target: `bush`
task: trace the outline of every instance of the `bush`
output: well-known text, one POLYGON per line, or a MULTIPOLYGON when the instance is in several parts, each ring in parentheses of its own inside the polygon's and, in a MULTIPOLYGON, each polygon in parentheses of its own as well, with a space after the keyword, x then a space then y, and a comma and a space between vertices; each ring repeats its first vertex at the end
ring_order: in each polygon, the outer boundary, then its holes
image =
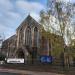
POLYGON ((0 53, 0 61, 5 60, 6 56, 0 53))

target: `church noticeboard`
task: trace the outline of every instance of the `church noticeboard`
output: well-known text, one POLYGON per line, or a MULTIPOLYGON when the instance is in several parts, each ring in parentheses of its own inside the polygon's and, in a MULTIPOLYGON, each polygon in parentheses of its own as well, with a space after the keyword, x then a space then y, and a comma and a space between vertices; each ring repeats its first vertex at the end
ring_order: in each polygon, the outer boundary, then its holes
POLYGON ((41 56, 40 59, 41 62, 44 63, 52 63, 52 59, 53 61, 52 56, 41 56))

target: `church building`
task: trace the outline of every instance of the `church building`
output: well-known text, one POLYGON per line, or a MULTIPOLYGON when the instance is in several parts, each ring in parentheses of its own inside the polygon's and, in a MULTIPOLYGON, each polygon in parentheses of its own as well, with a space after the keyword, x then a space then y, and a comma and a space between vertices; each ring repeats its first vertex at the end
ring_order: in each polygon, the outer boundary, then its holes
POLYGON ((5 54, 7 58, 23 58, 25 59, 25 63, 29 62, 28 63, 30 62, 28 61, 34 61, 32 60, 36 61, 39 60, 39 57, 45 55, 47 56, 52 55, 56 57, 57 56, 57 58, 59 54, 60 55, 63 48, 64 41, 63 40, 61 36, 55 34, 51 34, 52 36, 52 38, 47 39, 47 37, 45 37, 46 35, 42 33, 47 32, 44 30, 43 32, 42 26, 29 15, 27 17, 20 25, 16 30, 16 34, 12 36, 4 41, 2 46, 2 50, 1 50, 3 54, 5 54), (58 52, 53 53, 56 48, 57 45, 57 51, 59 51, 57 55, 56 54, 58 52), (57 42, 56 46, 55 43, 55 42, 57 42))

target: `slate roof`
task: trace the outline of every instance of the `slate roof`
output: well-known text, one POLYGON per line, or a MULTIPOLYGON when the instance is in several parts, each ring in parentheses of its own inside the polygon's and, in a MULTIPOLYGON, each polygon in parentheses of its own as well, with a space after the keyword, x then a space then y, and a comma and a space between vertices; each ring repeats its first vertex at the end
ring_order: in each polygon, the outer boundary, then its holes
POLYGON ((35 25, 40 26, 40 24, 34 19, 33 19, 29 14, 26 18, 20 25, 16 30, 20 29, 22 26, 27 25, 35 25))

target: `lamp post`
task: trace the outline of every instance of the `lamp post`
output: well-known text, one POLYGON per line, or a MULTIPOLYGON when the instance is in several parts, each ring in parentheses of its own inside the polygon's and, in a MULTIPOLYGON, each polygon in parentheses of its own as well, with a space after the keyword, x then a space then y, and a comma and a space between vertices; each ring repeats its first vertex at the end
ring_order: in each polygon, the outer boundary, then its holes
POLYGON ((9 57, 10 49, 10 45, 8 40, 8 52, 7 50, 8 54, 7 59, 9 57))

